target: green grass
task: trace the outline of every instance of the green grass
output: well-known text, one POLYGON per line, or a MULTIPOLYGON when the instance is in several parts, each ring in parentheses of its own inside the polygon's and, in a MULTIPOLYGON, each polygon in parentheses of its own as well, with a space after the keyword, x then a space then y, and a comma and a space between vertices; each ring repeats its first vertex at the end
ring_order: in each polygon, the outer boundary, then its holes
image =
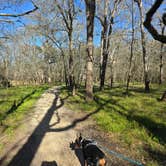
POLYGON ((6 133, 10 134, 14 131, 12 130, 17 127, 19 120, 20 120, 24 117, 25 113, 29 111, 32 107, 35 102, 40 96, 48 87, 47 85, 42 85, 44 86, 27 86, 13 87, 6 89, 0 89, 0 117, 1 129, 5 130, 6 133))
MULTIPOLYGON (((120 145, 125 147, 131 151, 135 156, 139 156, 138 159, 144 158, 146 165, 152 165, 156 166, 164 164, 160 162, 166 162, 166 102, 160 102, 156 99, 160 98, 163 92, 166 88, 166 86, 158 87, 157 85, 153 85, 150 93, 144 93, 143 87, 140 85, 136 85, 130 89, 130 93, 127 95, 124 94, 125 90, 123 87, 110 89, 108 88, 101 92, 97 91, 97 88, 95 88, 95 101, 88 103, 84 100, 84 90, 79 90, 76 96, 68 98, 66 104, 73 110, 89 112, 94 111, 98 109, 97 113, 92 116, 96 121, 100 128, 114 136, 120 145)), ((67 91, 63 89, 63 96, 67 95, 67 91)))

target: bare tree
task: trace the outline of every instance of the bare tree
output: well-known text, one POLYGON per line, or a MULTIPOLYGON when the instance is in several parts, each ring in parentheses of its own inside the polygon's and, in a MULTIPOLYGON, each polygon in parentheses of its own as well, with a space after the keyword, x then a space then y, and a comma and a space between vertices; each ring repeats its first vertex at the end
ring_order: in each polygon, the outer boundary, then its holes
POLYGON ((131 31, 132 35, 130 47, 130 51, 129 66, 127 76, 127 82, 126 89, 126 93, 128 93, 129 85, 131 77, 131 73, 132 65, 133 54, 134 40, 135 27, 134 26, 134 4, 133 0, 132 0, 132 4, 130 5, 132 5, 131 10, 131 15, 132 29, 132 33, 131 31))
POLYGON ((122 1, 120 0, 116 0, 113 2, 113 6, 112 11, 109 7, 110 3, 108 0, 104 0, 104 14, 103 14, 100 16, 96 16, 99 20, 102 26, 101 37, 101 56, 100 79, 100 89, 101 91, 104 87, 105 77, 107 65, 108 57, 109 54, 110 40, 111 35, 114 21, 114 17, 117 10, 118 4, 122 1))
POLYGON ((74 18, 76 14, 75 9, 75 5, 73 0, 69 0, 65 1, 67 2, 67 9, 63 8, 59 2, 57 1, 59 0, 55 0, 55 2, 60 13, 66 29, 67 35, 68 33, 69 47, 69 79, 70 89, 72 90, 72 94, 75 95, 75 81, 74 74, 73 57, 73 38, 72 40, 73 32, 73 24, 74 18))
MULTIPOLYGON (((153 37, 154 39, 159 41, 163 43, 166 43, 166 36, 164 36, 164 28, 163 28, 161 36, 153 26, 151 23, 153 15, 155 14, 157 10, 161 5, 163 1, 164 0, 156 0, 155 2, 146 14, 146 18, 144 22, 144 25, 153 37)), ((161 71, 162 67, 161 69, 162 65, 162 57, 160 53, 160 76, 161 78, 162 69, 161 71)), ((162 19, 164 26, 166 25, 166 13, 164 13, 162 19)), ((162 100, 160 101, 166 100, 166 91, 165 91, 162 96, 160 100, 162 100)), ((161 53, 162 51, 162 47, 163 47, 161 44, 161 53)))
POLYGON ((96 1, 94 0, 85 0, 86 7, 86 11, 87 29, 87 55, 86 78, 86 100, 89 101, 93 99, 93 38, 94 24, 94 20, 96 5, 96 1))
POLYGON ((147 58, 146 46, 145 35, 143 24, 143 18, 144 20, 143 15, 143 7, 142 0, 135 0, 135 1, 137 4, 139 9, 140 17, 140 21, 141 37, 142 50, 143 60, 143 64, 144 74, 144 78, 145 92, 149 92, 150 90, 149 84, 150 82, 148 75, 148 71, 147 58))
POLYGON ((65 59, 65 51, 64 51, 62 46, 62 42, 65 42, 62 40, 60 41, 55 38, 53 34, 52 36, 47 35, 47 36, 55 45, 60 51, 61 56, 62 58, 64 70, 64 78, 66 86, 67 88, 68 84, 68 78, 67 69, 67 65, 65 59))

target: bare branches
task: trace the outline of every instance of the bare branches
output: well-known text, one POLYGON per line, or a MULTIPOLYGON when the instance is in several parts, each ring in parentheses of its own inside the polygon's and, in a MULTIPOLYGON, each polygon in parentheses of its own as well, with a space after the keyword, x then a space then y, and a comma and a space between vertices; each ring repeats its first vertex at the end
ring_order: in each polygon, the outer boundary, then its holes
POLYGON ((111 12, 111 17, 114 17, 115 13, 117 10, 118 6, 121 2, 123 0, 117 0, 114 2, 114 6, 112 11, 111 12))
POLYGON ((2 16, 5 17, 17 17, 24 16, 36 11, 38 8, 33 2, 32 2, 34 6, 34 8, 33 9, 22 13, 16 14, 0 13, 1 18, 2 16))
POLYGON ((95 14, 95 18, 97 18, 100 22, 102 26, 104 26, 104 22, 101 17, 100 17, 96 15, 95 14))
POLYGON ((67 18, 64 13, 62 8, 58 2, 56 1, 58 0, 55 0, 55 2, 59 10, 59 11, 61 14, 63 18, 65 24, 67 28, 68 31, 70 28, 68 23, 67 18))
MULTIPOLYGON (((166 36, 164 35, 159 34, 158 32, 151 23, 152 19, 153 16, 162 3, 164 1, 162 0, 156 0, 152 7, 150 9, 146 14, 146 18, 144 22, 144 25, 149 32, 153 37, 154 39, 159 41, 163 43, 166 43, 166 36)), ((163 16, 164 18, 165 13, 163 16)))
POLYGON ((0 22, 12 23, 14 22, 10 20, 0 19, 0 22))
POLYGON ((59 11, 62 17, 65 24, 66 28, 68 32, 71 31, 74 17, 75 13, 76 15, 75 11, 75 7, 74 2, 73 0, 68 0, 68 9, 64 10, 66 9, 62 9, 64 8, 62 7, 61 6, 58 2, 57 0, 54 0, 59 11))

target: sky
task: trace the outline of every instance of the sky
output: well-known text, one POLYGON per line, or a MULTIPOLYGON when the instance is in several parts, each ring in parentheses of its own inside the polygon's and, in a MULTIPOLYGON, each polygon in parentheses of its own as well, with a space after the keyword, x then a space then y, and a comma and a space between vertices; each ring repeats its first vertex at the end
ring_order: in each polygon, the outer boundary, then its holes
MULTIPOLYGON (((0 13, 12 13, 16 14, 18 13, 22 13, 26 11, 31 10, 34 8, 33 4, 29 1, 31 0, 25 0, 24 3, 22 3, 18 5, 9 4, 5 3, 8 1, 4 0, 0 0, 0 9, 2 9, 2 7, 7 6, 2 10, 0 10, 0 13)), ((5 24, 5 27, 3 24, 3 26, 6 31, 13 31, 13 34, 17 28, 24 25, 21 23, 25 23, 26 25, 30 23, 28 19, 25 18, 27 17, 20 17, 18 18, 8 18, 13 21, 14 21, 14 24, 5 24)), ((100 44, 100 39, 101 27, 100 22, 96 19, 95 18, 94 39, 94 44, 95 46, 99 46, 100 44)), ((121 20, 115 19, 115 22, 114 29, 130 28, 130 24, 128 28, 127 26, 128 26, 125 22, 125 18, 124 16, 124 20, 121 20)), ((75 0, 76 5, 79 6, 80 6, 81 10, 85 11, 85 9, 84 0, 75 0)), ((85 25, 86 19, 86 17, 82 17, 82 21, 85 25)), ((144 3, 144 4, 146 8, 147 9, 149 5, 148 3, 144 3)), ((36 41, 39 46, 40 44, 40 39, 37 39, 36 41)), ((164 9, 164 5, 161 5, 163 6, 159 9, 163 11, 164 9)), ((86 34, 86 28, 85 30, 85 36, 86 34)), ((1 17, 0 17, 1 20, 3 18, 1 17)), ((1 27, 2 25, 2 24, 0 25, 1 27)), ((2 36, 1 33, 0 36, 2 36)), ((11 2, 10 0, 9 2, 11 2)), ((80 17, 79 19, 81 19, 80 17)))

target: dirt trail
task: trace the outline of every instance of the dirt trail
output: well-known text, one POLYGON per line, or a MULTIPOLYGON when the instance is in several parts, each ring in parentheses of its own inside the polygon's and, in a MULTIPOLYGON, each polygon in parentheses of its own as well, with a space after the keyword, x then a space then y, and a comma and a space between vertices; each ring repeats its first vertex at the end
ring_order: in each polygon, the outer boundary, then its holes
MULTIPOLYGON (((69 166, 80 166, 81 164, 82 158, 78 159, 74 151, 71 150, 70 146, 70 142, 74 140, 78 132, 83 131, 88 137, 88 135, 96 137, 103 135, 103 133, 99 132, 94 128, 95 124, 93 120, 88 116, 84 113, 74 112, 64 107, 64 100, 59 98, 59 88, 55 87, 45 92, 35 105, 34 110, 28 117, 28 120, 16 132, 16 136, 12 142, 8 145, 6 145, 5 151, 1 156, 0 161, 0 165, 7 166, 69 166)), ((120 165, 123 165, 122 162, 120 165)), ((115 163, 112 165, 116 165, 115 163)))
POLYGON ((12 142, 13 147, 9 145, 2 156, 1 160, 0 165, 17 166, 27 166, 31 165, 32 166, 48 165, 57 166, 55 165, 62 166, 80 166, 80 163, 74 152, 70 147, 70 143, 76 136, 76 135, 81 128, 81 126, 86 126, 90 124, 90 120, 82 121, 83 123, 76 125, 75 121, 72 125, 72 122, 83 115, 81 113, 73 112, 67 109, 63 106, 64 102, 59 97, 58 93, 58 88, 56 87, 45 92, 36 104, 32 115, 29 115, 30 117, 28 121, 17 131, 17 135, 14 142, 12 142))

